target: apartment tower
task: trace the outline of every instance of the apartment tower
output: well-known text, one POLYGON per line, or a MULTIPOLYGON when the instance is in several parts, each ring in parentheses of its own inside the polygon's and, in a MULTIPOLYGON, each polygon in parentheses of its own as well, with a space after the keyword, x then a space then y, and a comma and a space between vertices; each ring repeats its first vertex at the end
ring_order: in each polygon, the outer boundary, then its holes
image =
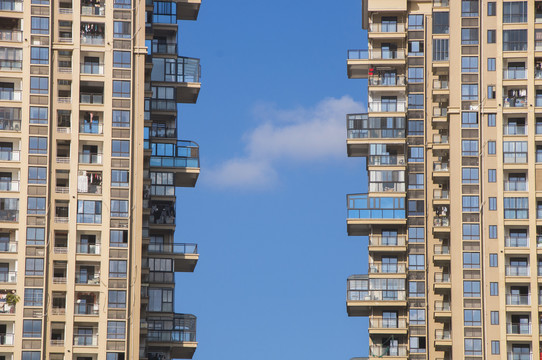
POLYGON ((347 115, 347 156, 365 158, 368 175, 368 192, 347 196, 347 229, 350 236, 368 236, 368 270, 366 275, 352 275, 347 282, 347 315, 369 317, 369 358, 412 359, 492 359, 529 360, 541 357, 542 328, 539 320, 542 314, 542 1, 434 0, 362 0, 363 27, 368 32, 368 49, 348 51, 347 69, 349 78, 368 79, 367 113, 347 115))
POLYGON ((201 0, 0 0, 0 360, 167 360, 192 357, 196 348, 196 319, 194 315, 174 313, 175 272, 192 272, 198 260, 197 246, 174 241, 176 187, 194 187, 199 173, 198 145, 194 142, 177 140, 177 104, 196 102, 200 87, 200 60, 178 56, 178 20, 196 20, 201 0))

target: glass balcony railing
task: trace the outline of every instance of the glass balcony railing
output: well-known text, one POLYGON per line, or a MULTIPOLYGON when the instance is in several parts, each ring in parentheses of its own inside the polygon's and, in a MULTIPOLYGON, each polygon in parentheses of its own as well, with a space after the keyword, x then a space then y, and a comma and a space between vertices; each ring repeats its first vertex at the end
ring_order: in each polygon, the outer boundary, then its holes
POLYGON ((520 96, 516 97, 503 97, 503 103, 505 108, 516 107, 526 107, 527 105, 527 96, 520 96))
POLYGON ((104 45, 104 36, 102 35, 95 35, 82 33, 81 36, 81 44, 88 45, 104 45))
POLYGON ((387 329, 391 329, 406 328, 407 324, 406 323, 406 319, 404 318, 385 318, 371 317, 373 318, 369 318, 369 328, 373 328, 380 329, 382 328, 387 329))
POLYGON ((197 83, 201 82, 201 71, 200 60, 196 58, 178 57, 173 59, 169 58, 161 58, 155 57, 151 60, 153 61, 153 66, 151 74, 151 81, 181 83, 197 83))
POLYGON ((0 242, 0 253, 13 253, 17 252, 18 247, 17 244, 18 244, 17 241, 13 241, 11 242, 0 242))
POLYGON ((433 89, 436 90, 448 90, 449 88, 449 84, 448 80, 439 80, 435 79, 434 81, 433 79, 433 89))
POLYGON ((526 125, 505 124, 503 127, 503 134, 506 135, 512 136, 513 135, 527 135, 528 130, 526 125))
POLYGON ((22 91, 20 90, 10 90, 4 89, 0 90, 0 101, 21 101, 22 95, 22 91))
POLYGON ((74 310, 75 314, 80 315, 98 315, 99 313, 99 304, 97 303, 92 304, 84 302, 76 302, 74 305, 74 310))
POLYGON ((165 138, 177 138, 177 128, 175 127, 169 127, 165 126, 161 127, 155 126, 149 128, 149 133, 150 137, 165 138))
POLYGON ((517 306, 524 305, 530 305, 531 303, 530 298, 530 294, 506 294, 506 305, 519 305, 517 306))
POLYGON ((160 342, 171 343, 194 342, 196 341, 196 316, 188 314, 175 314, 173 320, 169 319, 165 320, 159 319, 155 319, 151 317, 147 317, 147 342, 160 342))
POLYGON ((443 283, 445 284, 450 283, 450 274, 448 273, 436 272, 434 275, 434 279, 435 283, 443 283))
POLYGON ((527 266, 506 265, 505 268, 505 275, 508 276, 529 276, 530 274, 530 268, 531 267, 527 266))
POLYGON ((369 274, 402 274, 406 273, 406 263, 370 263, 369 266, 369 274))
POLYGON ((374 101, 369 101, 368 106, 368 111, 371 112, 405 112, 406 106, 406 101, 398 100, 394 102, 387 102, 372 100, 374 101))
POLYGON ((405 59, 405 54, 404 50, 398 50, 376 49, 370 50, 348 50, 348 56, 347 54, 349 60, 368 60, 366 59, 375 60, 384 60, 405 59))
POLYGON ((405 32, 405 24, 403 23, 372 23, 370 24, 369 25, 369 31, 372 32, 393 33, 401 32, 405 32))
POLYGON ((84 104, 103 104, 103 96, 102 94, 90 93, 81 93, 80 96, 80 102, 84 104))
POLYGON ((405 192, 406 186, 404 182, 393 182, 389 181, 391 182, 370 182, 369 185, 369 192, 405 192))
POLYGON ((103 63, 99 63, 87 62, 85 63, 81 63, 81 73, 84 74, 103 75, 104 73, 104 67, 103 63))
POLYGON ((99 273, 89 274, 78 272, 76 272, 75 277, 75 283, 78 284, 99 285, 100 283, 100 275, 99 273))
POLYGON ((105 14, 105 5, 95 4, 88 5, 82 4, 81 9, 81 15, 84 16, 104 16, 105 14))
POLYGON ((18 222, 18 220, 19 210, 15 210, 3 209, 5 210, 0 210, 0 222, 18 222))
POLYGON ((511 80, 526 79, 527 77, 527 70, 525 69, 504 69, 503 72, 503 79, 506 80, 511 80))
POLYGON ((389 346, 387 345, 374 344, 370 345, 369 352, 371 357, 381 358, 392 357, 406 357, 408 353, 406 345, 389 346))
POLYGON ((352 194, 347 195, 348 217, 350 219, 405 219, 405 199, 397 197, 369 197, 368 194, 352 194))
POLYGON ((81 254, 100 254, 101 243, 91 244, 77 243, 76 248, 76 253, 81 254))
POLYGON ((198 252, 197 244, 184 243, 162 244, 154 243, 148 244, 147 253, 168 254, 197 254, 198 252))
POLYGON ((434 162, 433 165, 433 171, 438 172, 447 172, 449 171, 448 162, 434 162))
POLYGON ((533 360, 532 358, 532 354, 531 352, 527 353, 521 352, 508 352, 507 356, 507 360, 533 360))
POLYGON ((0 274, 0 283, 16 283, 17 273, 16 271, 1 271, 0 274))
POLYGON ((506 324, 506 328, 507 334, 526 335, 528 335, 532 333, 531 328, 531 324, 532 323, 529 322, 525 323, 508 323, 506 324))
POLYGON ((22 42, 23 34, 24 33, 20 30, 7 30, 3 29, 5 30, 0 30, 0 41, 17 42, 22 42))
POLYGON ((397 236, 390 236, 374 235, 370 235, 369 238, 369 246, 405 246, 406 244, 406 236, 399 235, 397 236))
POLYGON ((504 183, 504 191, 527 191, 528 189, 528 182, 526 181, 511 181, 505 180, 504 183))
POLYGON ((103 124, 86 122, 87 123, 80 123, 79 127, 79 131, 80 133, 91 134, 102 134, 103 132, 103 124))
POLYGON ((449 217, 445 216, 438 216, 433 219, 433 227, 437 228, 444 227, 449 227, 450 225, 450 221, 449 217))
POLYGON ((449 7, 449 0, 433 0, 433 7, 439 8, 442 7, 449 7))
POLYGON ((451 340, 451 332, 448 330, 436 329, 435 332, 435 339, 438 340, 451 340))
POLYGON ((5 71, 21 71, 22 67, 22 62, 21 60, 1 59, 0 60, 0 70, 5 71))
POLYGON ((450 198, 449 195, 449 190, 439 189, 434 189, 433 192, 433 198, 436 200, 446 200, 450 198))
POLYGON ((437 255, 450 255, 450 250, 449 246, 445 245, 435 244, 434 247, 434 254, 437 255))
POLYGON ((0 191, 10 191, 17 192, 19 191, 19 187, 20 181, 18 180, 0 180, 0 191))
POLYGON ((14 344, 14 334, 12 333, 0 333, 0 345, 4 345, 13 346, 14 344))
POLYGON ((6 119, 2 119, 1 121, 0 119, 0 131, 17 131, 17 132, 21 131, 21 120, 6 119))
POLYGON ((373 284, 373 280, 369 279, 368 275, 351 275, 347 281, 347 299, 354 301, 404 301, 406 298, 405 283, 405 279, 389 279, 389 288, 379 289, 370 289, 371 286, 379 286, 378 279, 376 279, 377 283, 373 284))
POLYGON ((0 303, 0 314, 15 314, 16 307, 14 306, 16 305, 11 305, 4 302, 5 303, 0 303))
POLYGON ((527 237, 519 237, 515 236, 511 237, 509 236, 505 236, 505 247, 528 247, 529 245, 529 238, 527 237))
POLYGON ((0 1, 0 11, 5 11, 22 12, 23 10, 23 1, 21 0, 4 0, 0 1))
POLYGON ((372 75, 368 77, 368 86, 402 86, 406 85, 406 79, 404 75, 388 74, 389 75, 383 74, 379 75, 372 75))
POLYGON ((177 43, 166 43, 160 42, 153 40, 152 43, 152 53, 155 54, 166 54, 177 55, 177 43))
POLYGON ((177 110, 177 104, 176 100, 151 99, 150 102, 150 111, 174 112, 178 111, 177 110))
POLYGON ((391 126, 389 127, 382 127, 382 121, 376 121, 380 118, 372 118, 371 122, 369 119, 368 114, 347 114, 347 137, 350 139, 361 138, 365 139, 374 138, 405 138, 405 119, 401 117, 391 118, 386 118, 388 121, 384 123, 391 126))
POLYGON ((76 333, 73 338, 73 345, 76 346, 90 346, 94 347, 98 346, 98 335, 96 334, 89 335, 85 334, 80 334, 76 333))
POLYGON ((103 158, 102 154, 100 153, 79 153, 79 161, 80 163, 89 164, 102 164, 103 158))
POLYGON ((435 311, 443 312, 444 311, 451 311, 451 309, 450 302, 439 301, 435 301, 435 311))
POLYGON ((433 117, 446 117, 447 115, 447 107, 433 107, 433 117))
POLYGON ((405 159, 404 155, 369 155, 367 162, 368 166, 386 166, 405 165, 405 159))
MULTIPOLYGON (((186 168, 199 168, 199 145, 192 141, 179 140, 176 144, 150 143, 151 152, 150 163, 150 167, 186 168)), ((148 140, 145 147, 145 148, 149 148, 148 140)))

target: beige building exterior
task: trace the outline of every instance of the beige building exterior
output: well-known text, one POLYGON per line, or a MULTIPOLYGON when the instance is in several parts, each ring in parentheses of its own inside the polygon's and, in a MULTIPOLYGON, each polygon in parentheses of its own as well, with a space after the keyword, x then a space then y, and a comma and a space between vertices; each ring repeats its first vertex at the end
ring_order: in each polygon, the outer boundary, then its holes
POLYGON ((347 115, 347 142, 348 156, 365 158, 368 174, 368 193, 348 195, 348 235, 368 237, 369 268, 366 275, 352 275, 347 282, 347 315, 369 317, 369 358, 412 359, 495 359, 528 360, 541 358, 542 264, 542 1, 493 0, 362 0, 363 26, 368 32, 368 50, 349 50, 347 64, 349 78, 368 80, 367 113, 347 115))
POLYGON ((1 0, 0 5, 0 360, 124 360, 129 359, 166 360, 192 357, 196 348, 196 316, 174 312, 175 272, 193 272, 198 259, 197 245, 175 243, 175 187, 194 187, 199 173, 198 144, 177 139, 177 104, 196 102, 200 87, 200 60, 178 56, 177 48, 178 30, 177 20, 196 20, 201 0, 154 1, 149 0, 1 0))

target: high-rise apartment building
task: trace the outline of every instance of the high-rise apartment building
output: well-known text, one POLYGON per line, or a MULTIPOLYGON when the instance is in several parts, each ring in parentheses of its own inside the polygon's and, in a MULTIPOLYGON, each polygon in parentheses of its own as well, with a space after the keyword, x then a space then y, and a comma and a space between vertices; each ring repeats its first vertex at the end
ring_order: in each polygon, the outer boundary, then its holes
POLYGON ((175 273, 193 271, 198 259, 197 245, 175 243, 175 187, 194 187, 199 171, 198 145, 193 142, 177 140, 177 104, 196 102, 200 86, 200 60, 178 56, 178 20, 196 20, 201 0, 152 1, 130 0, 0 0, 0 360, 125 360, 129 359, 166 360, 192 357, 196 345, 196 316, 174 312, 175 273))
POLYGON ((542 1, 433 0, 362 0, 363 28, 368 30, 368 49, 348 51, 348 77, 368 80, 367 113, 347 115, 348 156, 365 158, 369 180, 367 193, 348 195, 348 235, 368 237, 368 275, 352 275, 347 282, 347 309, 349 316, 369 316, 369 358, 418 359, 492 359, 529 360, 541 357, 542 273, 542 1))

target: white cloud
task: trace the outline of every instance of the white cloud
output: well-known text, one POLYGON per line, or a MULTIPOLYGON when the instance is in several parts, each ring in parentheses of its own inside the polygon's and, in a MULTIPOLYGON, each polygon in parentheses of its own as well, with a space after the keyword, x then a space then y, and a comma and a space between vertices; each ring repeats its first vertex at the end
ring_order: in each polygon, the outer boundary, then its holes
POLYGON ((254 112, 256 119, 262 124, 243 135, 243 140, 247 143, 244 156, 230 159, 222 163, 216 168, 209 170, 205 180, 215 185, 224 187, 255 188, 266 188, 274 184, 280 177, 279 162, 287 162, 291 164, 303 164, 313 162, 320 163, 334 159, 345 158, 346 123, 345 118, 347 113, 357 113, 363 111, 363 106, 347 95, 340 98, 326 98, 311 108, 279 109, 269 104, 260 104, 255 107, 254 112))

